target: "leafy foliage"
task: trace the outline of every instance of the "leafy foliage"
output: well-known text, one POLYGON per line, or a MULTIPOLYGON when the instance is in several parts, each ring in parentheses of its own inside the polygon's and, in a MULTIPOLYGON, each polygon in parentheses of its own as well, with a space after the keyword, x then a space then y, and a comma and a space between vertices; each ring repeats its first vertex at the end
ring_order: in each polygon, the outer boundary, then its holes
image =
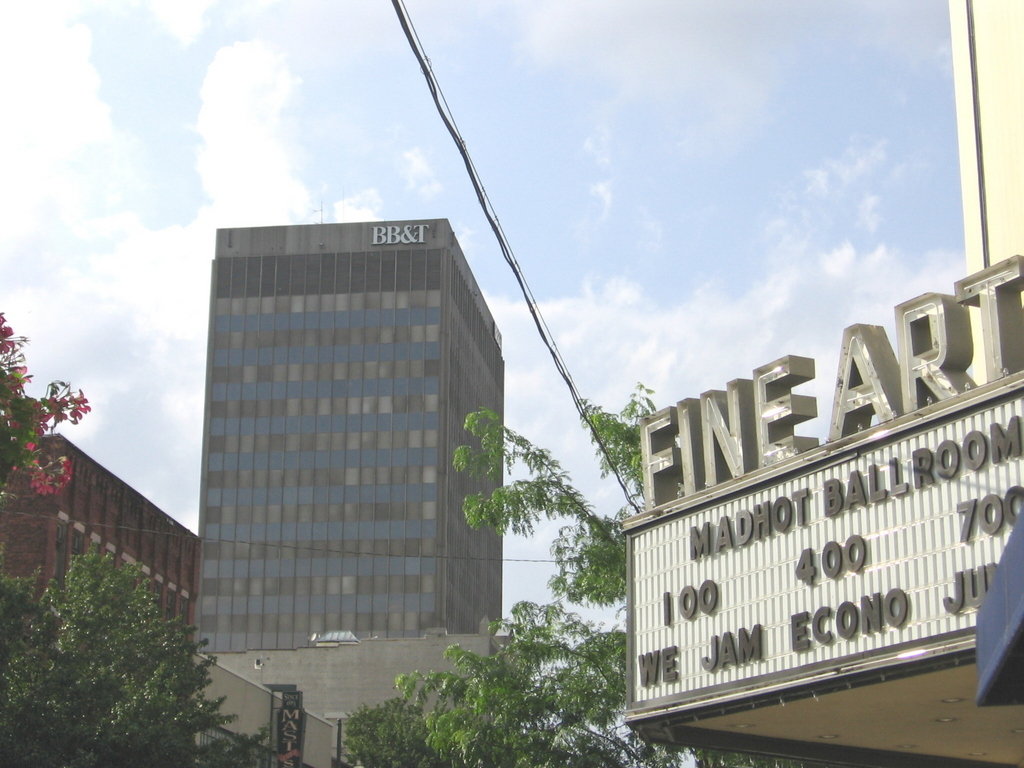
POLYGON ((216 768, 252 764, 258 740, 253 736, 200 747, 196 735, 224 725, 231 718, 219 712, 220 702, 204 698, 212 660, 197 658, 198 644, 191 639, 191 630, 178 620, 166 622, 138 570, 130 566, 117 567, 112 558, 91 553, 75 557, 62 589, 53 582, 39 603, 32 601, 30 581, 0 576, 0 753, 9 768, 112 768, 144 765, 153 768, 216 768))
POLYGON ((26 365, 23 349, 28 339, 15 335, 4 314, 0 312, 0 489, 5 485, 12 471, 20 470, 27 473, 30 486, 38 493, 55 493, 65 486, 71 476, 71 463, 65 456, 46 461, 38 446, 38 439, 64 420, 76 425, 91 409, 81 391, 73 392, 67 382, 55 381, 48 385, 45 396, 37 399, 26 394, 25 389, 32 379, 26 365))
MULTIPOLYGON (((511 617, 493 625, 507 640, 493 656, 483 656, 454 647, 447 652, 455 671, 412 675, 399 679, 407 694, 438 702, 427 715, 431 745, 456 765, 508 768, 532 766, 641 766, 657 768, 679 765, 683 754, 645 743, 622 724, 625 695, 625 634, 619 630, 604 631, 567 610, 561 601, 546 606, 523 601, 514 607, 511 617)), ((620 524, 627 509, 608 515, 598 512, 573 484, 567 473, 552 455, 503 425, 494 413, 483 411, 468 416, 467 429, 479 439, 479 449, 460 448, 455 455, 456 468, 478 475, 498 476, 501 470, 525 469, 527 476, 485 495, 467 497, 463 510, 473 526, 489 525, 498 531, 532 535, 541 520, 565 520, 551 549, 559 567, 549 586, 559 599, 579 605, 620 606, 625 600, 625 543, 620 524)), ((612 461, 622 470, 631 493, 639 493, 639 420, 654 409, 647 390, 638 388, 624 410, 616 414, 587 406, 612 461)), ((602 455, 602 470, 612 470, 602 455)))
POLYGON ((404 690, 422 697, 437 696, 438 704, 427 716, 431 744, 456 765, 525 768, 529 766, 572 766, 580 768, 676 765, 676 759, 669 751, 643 742, 623 727, 625 637, 621 631, 603 632, 556 604, 540 605, 522 601, 515 606, 511 617, 500 623, 500 630, 508 633, 508 642, 493 656, 481 656, 454 646, 446 653, 457 671, 399 678, 404 690))
MULTIPOLYGON (((485 409, 467 416, 466 429, 479 439, 479 450, 462 445, 454 455, 454 468, 479 476, 499 477, 502 470, 526 469, 528 476, 496 489, 490 496, 477 494, 466 498, 463 509, 471 526, 490 526, 502 535, 510 531, 523 536, 534 535, 536 524, 542 520, 567 520, 551 548, 559 569, 549 585, 555 595, 577 605, 608 607, 620 605, 625 601, 625 541, 620 524, 631 508, 625 507, 610 515, 598 513, 551 454, 502 424, 498 415, 485 409)), ((655 409, 649 390, 639 385, 621 413, 610 413, 588 403, 588 413, 608 453, 597 452, 603 474, 611 473, 610 457, 632 496, 640 496, 642 487, 639 450, 639 421, 655 409)))
POLYGON ((448 766, 427 743, 428 734, 421 707, 403 698, 394 698, 375 706, 364 705, 355 711, 346 722, 345 733, 345 747, 351 761, 366 768, 444 768, 448 766))
MULTIPOLYGON (((398 682, 407 695, 436 703, 426 716, 430 745, 455 766, 511 768, 674 768, 695 763, 700 768, 780 768, 796 765, 785 761, 653 745, 641 740, 623 724, 626 673, 625 634, 618 628, 607 630, 585 621, 565 608, 565 603, 604 607, 623 606, 626 592, 626 545, 620 522, 631 512, 628 505, 611 514, 600 513, 573 485, 566 471, 551 454, 503 425, 494 413, 482 410, 467 417, 466 428, 479 439, 479 448, 460 447, 455 456, 455 468, 478 475, 499 476, 501 470, 523 469, 527 475, 491 493, 467 498, 463 510, 473 526, 490 526, 500 533, 532 535, 541 520, 565 520, 551 548, 558 568, 549 585, 558 602, 547 605, 519 602, 510 617, 492 626, 508 639, 494 655, 482 656, 456 647, 447 650, 455 671, 402 676, 398 682)), ((639 421, 655 409, 648 389, 638 386, 623 410, 614 414, 588 404, 588 412, 605 450, 597 453, 604 475, 616 470, 633 496, 641 496, 639 421)))

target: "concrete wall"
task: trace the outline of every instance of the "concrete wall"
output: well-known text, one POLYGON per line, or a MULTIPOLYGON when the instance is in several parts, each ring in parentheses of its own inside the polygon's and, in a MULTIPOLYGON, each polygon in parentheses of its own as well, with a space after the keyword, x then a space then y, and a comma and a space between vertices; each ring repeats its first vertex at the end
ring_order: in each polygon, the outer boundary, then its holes
MULTIPOLYGON (((274 694, 258 682, 238 673, 229 670, 218 664, 210 668, 211 682, 206 694, 211 698, 226 697, 221 709, 223 713, 234 715, 238 719, 224 727, 233 733, 253 734, 270 724, 272 695, 278 699, 274 707, 280 706, 280 694, 274 694)), ((335 725, 313 713, 304 698, 303 706, 306 710, 303 761, 312 768, 331 768, 331 759, 335 744, 335 725)))
POLYGON ((263 684, 295 684, 303 693, 306 712, 314 712, 331 721, 342 720, 363 704, 374 705, 399 695, 393 683, 397 675, 417 671, 445 671, 453 668, 443 655, 448 647, 455 644, 484 656, 492 652, 493 638, 487 633, 472 635, 436 635, 411 639, 369 639, 356 643, 345 643, 333 646, 303 648, 292 650, 269 650, 217 653, 219 666, 251 678, 263 684))

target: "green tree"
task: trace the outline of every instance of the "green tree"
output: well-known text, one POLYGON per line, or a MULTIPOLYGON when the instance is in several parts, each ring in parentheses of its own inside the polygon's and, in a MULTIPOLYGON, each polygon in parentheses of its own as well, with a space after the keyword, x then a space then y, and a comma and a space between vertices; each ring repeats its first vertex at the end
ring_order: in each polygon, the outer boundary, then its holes
MULTIPOLYGON (((616 767, 639 766, 654 768, 682 765, 683 753, 648 744, 624 726, 622 718, 625 699, 625 635, 620 629, 603 630, 565 608, 565 603, 618 608, 625 600, 625 544, 620 524, 626 509, 607 515, 595 510, 551 453, 502 425, 496 414, 484 411, 469 415, 466 428, 479 439, 479 448, 460 447, 455 456, 455 468, 477 475, 500 476, 502 470, 525 469, 527 477, 502 486, 489 495, 467 497, 464 507, 468 522, 475 526, 490 526, 498 532, 532 536, 541 520, 561 520, 565 522, 551 548, 558 567, 550 585, 558 601, 545 605, 522 601, 494 628, 508 639, 495 655, 482 656, 454 647, 447 652, 455 671, 405 676, 400 683, 407 693, 437 699, 427 718, 431 744, 445 757, 472 766, 523 768, 530 766, 616 767)), ((654 409, 647 391, 639 387, 624 410, 616 415, 591 407, 590 413, 612 460, 621 468, 632 493, 639 493, 639 462, 633 460, 639 442, 639 420, 654 409)), ((602 471, 611 470, 602 455, 602 471)))
POLYGON ((351 761, 366 768, 448 768, 451 764, 443 761, 427 742, 428 734, 421 707, 404 698, 393 698, 375 706, 365 705, 357 709, 345 723, 345 749, 351 761))
MULTIPOLYGON (((430 745, 454 764, 482 768, 671 768, 695 763, 702 768, 755 765, 764 768, 795 765, 784 761, 652 745, 640 739, 624 723, 626 661, 624 632, 618 628, 606 629, 584 620, 566 608, 567 604, 619 609, 626 601, 626 548, 621 522, 632 510, 628 505, 610 514, 599 512, 576 487, 560 463, 548 452, 503 425, 495 414, 483 410, 467 417, 466 428, 479 439, 479 448, 460 447, 455 456, 456 469, 493 477, 522 467, 527 475, 488 494, 466 498, 464 509, 470 524, 531 537, 542 520, 565 521, 552 546, 557 571, 549 585, 557 601, 547 605, 519 602, 508 617, 493 626, 507 641, 494 656, 482 656, 454 646, 446 653, 455 670, 402 676, 399 683, 407 695, 437 702, 426 716, 430 745)), ((615 414, 589 405, 589 414, 605 450, 597 453, 603 475, 609 475, 614 465, 632 495, 641 497, 639 423, 655 409, 648 390, 639 385, 623 410, 615 414)))
POLYGON ((0 576, 0 745, 4 765, 10 768, 111 768, 145 765, 149 768, 221 768, 254 765, 258 737, 232 738, 205 745, 197 744, 197 735, 220 727, 232 719, 219 711, 221 702, 204 698, 212 660, 197 657, 199 646, 181 620, 165 621, 139 570, 132 566, 117 567, 112 559, 94 552, 75 557, 62 588, 52 583, 39 602, 33 602, 31 581, 0 576))

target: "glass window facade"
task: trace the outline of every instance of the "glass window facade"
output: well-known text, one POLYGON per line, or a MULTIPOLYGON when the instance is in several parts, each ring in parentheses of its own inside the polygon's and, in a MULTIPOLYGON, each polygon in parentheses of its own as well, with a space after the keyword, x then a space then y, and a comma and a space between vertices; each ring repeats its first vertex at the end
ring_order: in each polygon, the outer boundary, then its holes
POLYGON ((347 630, 358 636, 415 637, 436 626, 454 633, 477 632, 481 620, 500 616, 501 541, 494 533, 469 529, 461 513, 462 499, 469 493, 489 492, 495 485, 456 474, 450 468, 453 449, 471 438, 462 428, 466 413, 483 407, 502 412, 503 368, 497 330, 446 220, 422 221, 423 242, 374 245, 374 223, 219 230, 213 270, 203 451, 203 481, 200 524, 204 545, 198 626, 212 651, 300 647, 316 632, 347 630))

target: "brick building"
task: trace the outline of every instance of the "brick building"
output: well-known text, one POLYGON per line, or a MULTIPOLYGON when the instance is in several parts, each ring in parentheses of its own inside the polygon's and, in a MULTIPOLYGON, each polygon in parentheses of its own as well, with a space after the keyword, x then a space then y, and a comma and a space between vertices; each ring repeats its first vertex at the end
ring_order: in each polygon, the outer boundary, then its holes
POLYGON ((200 539, 61 435, 51 435, 42 439, 42 450, 53 457, 67 456, 73 464, 72 479, 62 491, 54 495, 39 495, 29 489, 23 477, 13 476, 8 489, 11 497, 0 510, 0 542, 4 549, 4 570, 10 575, 27 577, 35 575, 39 592, 52 579, 62 580, 72 557, 95 546, 125 562, 139 563, 168 617, 183 616, 188 623, 194 623, 201 552, 200 539))

